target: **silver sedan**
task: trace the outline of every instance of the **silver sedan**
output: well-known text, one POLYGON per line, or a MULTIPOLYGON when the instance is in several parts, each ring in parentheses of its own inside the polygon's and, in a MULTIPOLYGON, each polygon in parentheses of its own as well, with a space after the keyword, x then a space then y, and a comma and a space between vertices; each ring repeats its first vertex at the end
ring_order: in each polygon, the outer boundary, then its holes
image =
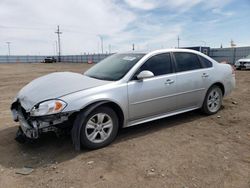
POLYGON ((234 70, 229 64, 220 64, 209 57, 197 51, 182 49, 165 49, 149 52, 151 53, 119 53, 111 56, 105 59, 91 68, 83 74, 69 72, 53 73, 36 79, 31 82, 20 90, 11 106, 11 110, 13 115, 13 119, 20 122, 20 126, 17 132, 16 140, 20 142, 24 142, 28 139, 37 139, 41 134, 51 131, 58 133, 65 131, 71 134, 74 146, 78 151, 82 146, 91 149, 95 149, 103 147, 111 143, 115 138, 118 132, 119 128, 127 127, 182 113, 197 109, 201 109, 205 113, 210 115, 218 112, 221 107, 223 97, 229 94, 235 86, 235 77, 234 70))

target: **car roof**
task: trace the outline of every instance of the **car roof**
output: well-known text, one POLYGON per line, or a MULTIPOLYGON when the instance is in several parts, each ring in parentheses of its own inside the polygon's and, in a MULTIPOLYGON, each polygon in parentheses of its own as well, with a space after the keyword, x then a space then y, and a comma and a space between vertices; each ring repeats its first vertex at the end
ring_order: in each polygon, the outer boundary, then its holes
POLYGON ((172 52, 186 52, 193 53, 201 55, 202 53, 198 51, 189 49, 172 48, 171 48, 167 49, 160 49, 151 51, 147 50, 149 51, 128 51, 120 54, 127 54, 125 53, 132 54, 146 54, 144 55, 149 54, 163 53, 172 52))

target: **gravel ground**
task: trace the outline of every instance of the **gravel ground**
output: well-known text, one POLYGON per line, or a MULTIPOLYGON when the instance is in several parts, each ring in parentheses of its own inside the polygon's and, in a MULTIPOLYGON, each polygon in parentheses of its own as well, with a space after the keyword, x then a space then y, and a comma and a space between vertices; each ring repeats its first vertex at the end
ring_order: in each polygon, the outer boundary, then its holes
POLYGON ((9 106, 17 92, 26 84, 36 77, 57 71, 63 71, 82 72, 90 67, 88 64, 63 64, 0 64, 0 184, 0 188, 17 187, 25 188, 32 187, 44 187, 73 188, 84 187, 112 187, 116 188, 131 187, 190 187, 221 187, 250 188, 250 182, 250 71, 236 71, 237 87, 232 94, 224 99, 223 108, 217 115, 205 116, 198 111, 195 111, 121 130, 115 142, 106 148, 93 151, 87 151, 75 152, 69 137, 57 138, 53 135, 44 136, 38 143, 20 145, 14 139, 18 124, 12 121, 9 106), (34 170, 28 175, 16 174, 24 167, 30 167, 34 170))

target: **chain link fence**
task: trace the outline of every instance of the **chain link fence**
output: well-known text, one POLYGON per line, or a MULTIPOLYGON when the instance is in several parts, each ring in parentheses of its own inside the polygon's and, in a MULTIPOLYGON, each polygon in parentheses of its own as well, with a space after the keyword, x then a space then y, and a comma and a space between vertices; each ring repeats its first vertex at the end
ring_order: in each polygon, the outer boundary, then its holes
POLYGON ((248 55, 250 55, 250 47, 237 47, 233 48, 214 48, 210 49, 210 57, 214 59, 219 62, 225 61, 231 64, 233 64, 239 59, 246 57, 248 55))
MULTIPOLYGON (((61 56, 61 62, 80 63, 97 63, 103 59, 107 57, 112 54, 85 54, 83 55, 67 55, 61 56)), ((46 57, 55 57, 58 61, 58 57, 56 56, 28 56, 30 55, 24 56, 16 56, 13 55, 9 56, 0 56, 0 63, 39 63, 43 61, 46 57)))
MULTIPOLYGON (((231 64, 234 64, 238 59, 243 58, 250 54, 250 47, 238 47, 234 48, 211 48, 208 55, 214 59, 219 62, 226 61, 231 64)), ((65 55, 61 56, 61 62, 78 63, 96 63, 113 54, 85 54, 83 55, 65 55)), ((28 56, 0 56, 0 63, 39 63, 43 61, 46 57, 47 56, 32 56, 26 55, 28 56)), ((58 61, 58 56, 54 56, 55 57, 58 61)))

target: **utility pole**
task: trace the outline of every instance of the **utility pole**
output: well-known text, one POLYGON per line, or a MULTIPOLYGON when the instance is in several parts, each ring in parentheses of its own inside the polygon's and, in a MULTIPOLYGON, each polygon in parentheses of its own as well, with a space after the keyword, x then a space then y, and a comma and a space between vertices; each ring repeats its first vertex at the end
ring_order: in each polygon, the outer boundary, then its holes
POLYGON ((180 41, 179 34, 177 39, 178 43, 178 49, 179 47, 180 41))
POLYGON ((103 37, 100 35, 98 35, 101 41, 101 49, 103 55, 103 37))
POLYGON ((236 47, 236 45, 232 39, 231 38, 230 44, 232 48, 235 47, 236 47))
POLYGON ((6 42, 8 46, 8 56, 10 56, 10 46, 11 42, 6 42))
POLYGON ((62 34, 62 32, 60 32, 60 29, 58 24, 57 29, 57 31, 55 32, 58 36, 58 59, 59 63, 61 60, 61 47, 60 38, 60 34, 62 34))
POLYGON ((133 52, 135 49, 135 44, 133 42, 132 47, 133 52))

